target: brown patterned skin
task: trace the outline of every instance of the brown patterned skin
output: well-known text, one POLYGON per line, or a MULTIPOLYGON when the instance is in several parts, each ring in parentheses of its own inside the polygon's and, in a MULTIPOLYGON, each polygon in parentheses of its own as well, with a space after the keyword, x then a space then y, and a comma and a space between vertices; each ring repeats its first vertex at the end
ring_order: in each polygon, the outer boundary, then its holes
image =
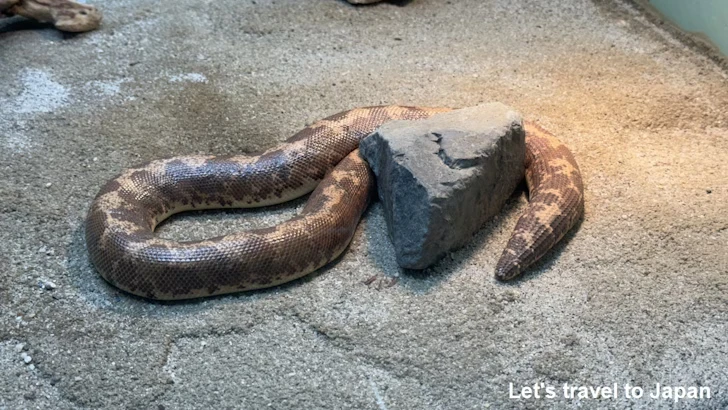
POLYGON ((96 8, 89 5, 77 3, 70 0, 0 0, 0 13, 9 16, 17 15, 36 20, 45 23, 51 23, 59 30, 69 32, 83 32, 93 30, 99 27, 103 17, 100 11, 96 8))
POLYGON ((530 198, 528 210, 520 217, 496 267, 496 278, 500 280, 509 280, 514 278, 543 256, 573 227, 583 214, 584 206, 583 184, 579 168, 570 150, 554 136, 536 124, 525 121, 526 143, 525 176, 530 198))
MULTIPOLYGON (((359 108, 334 115, 303 129, 282 145, 257 156, 187 156, 155 161, 126 171, 105 185, 92 204, 87 218, 86 240, 91 260, 101 275, 114 286, 137 295, 154 299, 186 299, 268 287, 291 281, 314 271, 338 257, 348 245, 360 218, 370 199, 374 183, 368 167, 358 154, 358 141, 384 123, 396 119, 417 120, 451 110, 446 108, 388 106, 359 108), (157 224, 172 214, 193 209, 256 207, 281 203, 313 191, 301 214, 278 226, 233 234, 201 241, 181 243, 154 237, 153 231, 157 224)), ((530 190, 544 193, 539 196, 533 195, 526 215, 535 213, 526 227, 539 230, 544 209, 565 215, 581 214, 581 200, 561 203, 558 198, 571 198, 570 194, 556 197, 549 195, 551 188, 540 189, 551 177, 540 172, 563 172, 556 161, 563 161, 562 145, 553 143, 544 131, 528 133, 536 128, 526 123, 527 149, 533 169, 527 172, 530 190), (534 156, 547 159, 548 167, 542 168, 543 159, 533 160, 534 156)), ((529 244, 528 238, 540 239, 539 235, 526 236, 517 225, 516 232, 521 239, 513 244, 527 248, 543 246, 543 240, 529 244)), ((549 234, 561 237, 574 223, 555 224, 549 234)), ((519 271, 527 266, 525 262, 517 261, 519 271)), ((581 199, 581 183, 579 179, 578 192, 581 199)), ((522 253, 530 258, 534 253, 522 253)))

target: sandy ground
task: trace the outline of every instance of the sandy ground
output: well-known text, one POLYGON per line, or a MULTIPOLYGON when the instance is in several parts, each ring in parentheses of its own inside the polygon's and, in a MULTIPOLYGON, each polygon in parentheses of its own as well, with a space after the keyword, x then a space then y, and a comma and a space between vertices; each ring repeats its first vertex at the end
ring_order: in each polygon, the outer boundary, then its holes
MULTIPOLYGON (((14 18, 0 24, 0 408, 134 408, 157 409, 215 408, 498 409, 728 408, 728 91, 726 75, 714 61, 687 47, 630 6, 616 1, 415 0, 403 7, 387 4, 356 8, 338 0, 96 1, 107 17, 100 31, 72 36, 14 18), (385 104, 468 106, 495 100, 507 103, 560 136, 574 151, 586 181, 586 215, 579 229, 521 280, 507 286, 493 280, 494 265, 527 199, 519 190, 498 218, 487 224, 469 245, 422 274, 398 270, 379 205, 372 205, 348 250, 337 262, 307 278, 269 290, 183 303, 155 303, 124 294, 104 283, 89 264, 82 235, 85 212, 101 185, 125 167, 159 157, 196 153, 245 153, 273 146, 312 121, 354 106, 385 104), (710 388, 711 398, 679 401, 648 398, 655 385, 710 388), (563 398, 563 383, 593 387, 619 385, 618 398, 563 398), (515 391, 538 383, 556 388, 556 398, 510 398, 510 383, 515 391), (362 283, 374 275, 399 279, 393 287, 362 283), (643 398, 625 398, 624 384, 644 387, 643 398)), ((197 239, 284 220, 302 206, 298 203, 255 212, 210 212, 177 217, 159 229, 164 238, 197 239)))

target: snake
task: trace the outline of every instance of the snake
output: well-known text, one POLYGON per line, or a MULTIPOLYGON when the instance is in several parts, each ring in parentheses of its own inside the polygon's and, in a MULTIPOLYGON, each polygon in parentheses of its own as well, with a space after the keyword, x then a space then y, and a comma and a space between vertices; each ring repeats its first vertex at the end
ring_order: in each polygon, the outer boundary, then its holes
POLYGON ((100 25, 103 18, 102 13, 95 7, 90 5, 79 3, 69 0, 0 0, 0 17, 5 16, 13 16, 17 15, 44 23, 52 23, 56 29, 67 32, 84 32, 97 29, 100 25))
MULTIPOLYGON (((382 124, 395 120, 421 120, 452 109, 399 106, 375 106, 351 109, 318 121, 304 128, 282 144, 257 155, 192 155, 156 160, 125 170, 104 185, 92 202, 86 219, 85 236, 90 260, 98 272, 107 282, 124 291, 146 298, 161 300, 189 299, 271 287, 305 276, 338 258, 350 243, 362 215, 375 194, 373 174, 358 152, 359 142, 382 124), (179 242, 154 236, 155 227, 169 216, 184 211, 223 208, 250 208, 282 203, 311 192, 300 213, 281 224, 197 241, 179 242)), ((549 251, 580 219, 584 206, 583 185, 580 170, 571 151, 554 136, 538 125, 527 120, 523 122, 525 133, 525 177, 529 193, 529 204, 519 219, 495 268, 495 278, 504 281, 513 279, 549 251)))

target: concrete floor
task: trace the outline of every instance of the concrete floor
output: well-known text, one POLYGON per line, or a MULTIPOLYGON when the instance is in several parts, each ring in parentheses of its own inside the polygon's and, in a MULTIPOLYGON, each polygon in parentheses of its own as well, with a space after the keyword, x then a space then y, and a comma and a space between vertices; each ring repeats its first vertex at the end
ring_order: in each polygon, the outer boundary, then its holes
MULTIPOLYGON (((183 409, 191 408, 522 409, 715 409, 728 407, 728 91, 726 74, 710 59, 682 45, 669 32, 618 0, 413 0, 403 7, 389 3, 357 8, 337 0, 97 1, 106 16, 101 30, 72 37, 14 17, 0 22, 0 408, 116 408, 183 409), (82 235, 85 212, 101 185, 126 167, 154 158, 195 153, 245 153, 273 146, 312 121, 355 106, 391 103, 440 106, 468 106, 495 100, 509 104, 555 133, 573 149, 586 180, 586 217, 578 230, 522 280, 507 286, 493 280, 494 265, 527 199, 522 191, 465 247, 423 274, 398 270, 379 205, 370 207, 347 253, 335 263, 304 279, 270 290, 182 303, 155 303, 124 294, 104 283, 89 264, 82 235), (709 387, 712 397, 679 401, 648 398, 654 385, 709 387), (619 398, 563 398, 563 383, 593 387, 619 385, 619 398), (557 398, 510 398, 510 382, 515 390, 536 383, 557 387, 557 398), (621 390, 624 383, 646 388, 644 398, 626 398, 621 390), (375 274, 399 280, 393 287, 362 283, 375 274)), ((199 238, 282 221, 302 206, 298 203, 255 212, 208 212, 177 217, 160 227, 160 236, 181 239, 199 238)))

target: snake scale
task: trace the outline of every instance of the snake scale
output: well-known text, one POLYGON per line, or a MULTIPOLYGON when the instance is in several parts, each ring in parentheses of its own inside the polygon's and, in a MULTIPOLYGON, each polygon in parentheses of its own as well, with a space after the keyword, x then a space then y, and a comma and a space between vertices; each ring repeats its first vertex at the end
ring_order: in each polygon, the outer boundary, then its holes
MULTIPOLYGON (((91 205, 86 222, 86 241, 91 261, 103 278, 118 288, 143 297, 163 300, 195 298, 274 286, 306 275, 337 258, 348 245, 373 193, 374 180, 368 166, 358 153, 358 142, 385 122, 398 119, 411 120, 423 119, 451 109, 393 106, 355 108, 321 120, 303 129, 281 145, 256 156, 186 156, 154 161, 125 171, 102 188, 91 205), (154 237, 154 229, 162 220, 178 212, 203 209, 256 207, 281 203, 303 195, 313 191, 300 214, 277 226, 247 231, 194 242, 177 242, 154 237)), ((496 268, 496 277, 504 281, 513 278, 546 253, 579 219, 583 211, 583 188, 579 169, 571 152, 552 135, 533 123, 526 122, 526 178, 530 193, 529 207, 520 218, 496 268)))

